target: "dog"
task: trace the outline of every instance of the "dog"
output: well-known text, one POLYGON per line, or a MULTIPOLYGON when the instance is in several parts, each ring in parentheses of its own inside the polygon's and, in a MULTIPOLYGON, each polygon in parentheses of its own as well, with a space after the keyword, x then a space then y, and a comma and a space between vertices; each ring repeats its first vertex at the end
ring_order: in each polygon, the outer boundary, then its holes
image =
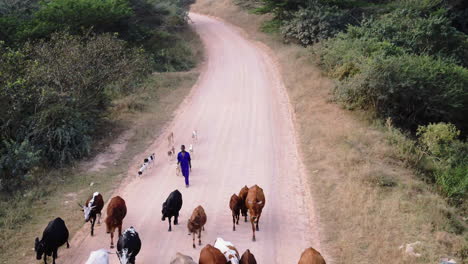
POLYGON ((198 142, 198 135, 197 130, 193 130, 192 134, 192 138, 193 142, 194 143, 198 142))
POLYGON ((173 157, 175 157, 175 149, 173 145, 172 147, 167 153, 170 161, 171 159, 172 161, 173 157))
POLYGON ((145 171, 148 165, 148 163, 144 163, 140 168, 138 171, 138 175, 141 177, 144 171, 144 169, 145 171))
POLYGON ((172 131, 168 136, 167 138, 168 142, 168 146, 171 147, 169 146, 174 145, 174 134, 172 131))
POLYGON ((144 159, 144 163, 147 163, 148 165, 152 165, 153 161, 154 163, 155 157, 155 153, 152 153, 151 155, 144 159))
POLYGON ((192 159, 193 159, 194 151, 193 145, 191 143, 189 146, 189 152, 192 159))

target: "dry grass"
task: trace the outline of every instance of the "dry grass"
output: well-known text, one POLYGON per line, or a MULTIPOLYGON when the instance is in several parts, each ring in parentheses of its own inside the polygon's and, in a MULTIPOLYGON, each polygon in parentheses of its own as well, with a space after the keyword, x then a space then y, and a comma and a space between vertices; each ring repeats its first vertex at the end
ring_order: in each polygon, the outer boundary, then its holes
POLYGON ((219 17, 243 29, 251 38, 262 42, 275 52, 296 118, 295 123, 299 135, 300 149, 311 182, 310 187, 321 226, 322 251, 328 259, 327 263, 438 263, 439 258, 458 255, 455 259, 460 263, 467 263, 467 233, 454 215, 454 210, 439 196, 432 191, 430 186, 419 180, 411 169, 405 167, 404 162, 398 158, 396 146, 389 146, 387 137, 392 136, 393 130, 387 131, 369 123, 364 114, 349 112, 330 102, 330 93, 333 83, 316 68, 308 51, 301 47, 293 45, 284 45, 278 36, 267 35, 259 32, 259 28, 268 17, 253 15, 233 5, 230 0, 198 0, 192 11, 219 17), (423 255, 418 258, 407 256, 398 249, 400 245, 416 241, 423 243, 414 250, 423 255), (465 256, 463 261, 461 255, 465 256))
MULTIPOLYGON (((87 161, 72 168, 47 172, 44 181, 44 185, 31 190, 26 196, 1 202, 0 219, 0 263, 36 263, 34 252, 34 238, 42 235, 42 231, 50 220, 58 216, 64 219, 72 237, 84 224, 82 213, 77 206, 78 201, 82 203, 93 191, 100 191, 107 200, 113 192, 127 176, 128 167, 132 160, 153 141, 173 117, 173 113, 188 93, 198 77, 199 73, 198 69, 189 72, 171 73, 155 73, 145 82, 143 92, 116 101, 111 117, 114 127, 103 137, 99 145, 102 150, 116 139, 120 134, 131 131, 128 143, 118 158, 112 164, 105 164, 106 168, 93 172, 87 171, 94 161, 87 161), (94 186, 89 186, 92 181, 94 186)), ((197 35, 187 33, 187 38, 192 38, 192 49, 198 53, 196 58, 201 59, 202 44, 197 35)))

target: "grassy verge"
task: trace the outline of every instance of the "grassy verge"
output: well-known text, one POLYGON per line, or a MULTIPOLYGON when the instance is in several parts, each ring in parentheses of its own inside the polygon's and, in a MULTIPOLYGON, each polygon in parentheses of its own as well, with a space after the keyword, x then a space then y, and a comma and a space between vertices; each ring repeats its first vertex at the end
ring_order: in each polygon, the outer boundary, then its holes
MULTIPOLYGON (((115 101, 107 126, 100 129, 105 134, 95 147, 94 154, 96 155, 112 143, 116 143, 114 139, 122 140, 122 135, 128 141, 118 158, 110 163, 104 163, 105 168, 97 171, 89 171, 89 167, 93 165, 95 159, 64 169, 45 172, 37 172, 45 175, 42 185, 34 187, 25 194, 17 197, 1 197, 0 206, 0 263, 31 263, 36 262, 34 256, 34 237, 41 236, 44 228, 50 220, 58 216, 64 219, 72 235, 83 226, 82 212, 78 210, 77 202, 82 202, 93 192, 98 190, 105 197, 109 197, 115 188, 117 188, 124 178, 131 175, 126 175, 129 165, 135 156, 143 150, 161 133, 163 128, 172 118, 173 113, 188 93, 200 74, 197 69, 187 72, 161 73, 155 73, 149 77, 140 93, 124 98, 115 101)), ((200 61, 202 56, 202 45, 197 35, 191 31, 187 31, 181 36, 190 41, 191 49, 195 51, 197 60, 200 61)))
POLYGON ((254 15, 236 6, 229 0, 200 0, 192 7, 193 11, 219 17, 245 30, 252 39, 263 42, 274 51, 282 70, 282 74, 295 114, 295 123, 299 136, 300 149, 310 183, 310 188, 320 221, 322 250, 327 257, 327 263, 437 263, 441 257, 453 257, 460 263, 466 263, 468 254, 466 225, 453 208, 427 184, 423 182, 398 154, 405 138, 394 129, 380 124, 375 124, 363 113, 347 111, 330 102, 333 83, 316 68, 309 51, 300 46, 283 44, 281 37, 275 34, 267 35, 259 31, 270 17, 254 15), (422 243, 414 248, 422 256, 416 257, 407 255, 398 247, 418 241, 422 243), (401 140, 401 144, 389 144, 396 137, 401 140))

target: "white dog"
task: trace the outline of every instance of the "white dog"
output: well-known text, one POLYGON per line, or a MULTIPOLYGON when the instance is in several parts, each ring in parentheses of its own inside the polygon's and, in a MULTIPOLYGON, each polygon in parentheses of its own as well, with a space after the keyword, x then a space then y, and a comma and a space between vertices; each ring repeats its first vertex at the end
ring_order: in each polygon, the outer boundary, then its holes
POLYGON ((193 159, 194 151, 193 145, 191 143, 189 146, 189 152, 192 159, 193 159))
POLYGON ((197 130, 193 130, 192 135, 192 137, 193 143, 197 143, 198 141, 198 135, 197 130))

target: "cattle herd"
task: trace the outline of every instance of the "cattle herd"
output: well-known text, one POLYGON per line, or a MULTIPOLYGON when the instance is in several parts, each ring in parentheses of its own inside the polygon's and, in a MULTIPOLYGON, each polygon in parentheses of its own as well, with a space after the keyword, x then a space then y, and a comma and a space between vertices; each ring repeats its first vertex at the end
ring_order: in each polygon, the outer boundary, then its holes
MULTIPOLYGON (((110 248, 114 248, 114 233, 117 228, 118 233, 117 248, 116 254, 121 264, 135 264, 136 258, 140 251, 142 245, 139 235, 133 226, 122 232, 122 225, 127 212, 125 200, 119 196, 115 196, 108 202, 105 222, 106 232, 110 234, 110 248)), ((256 241, 255 232, 259 230, 259 224, 262 212, 266 202, 263 189, 257 185, 249 187, 244 186, 238 194, 233 194, 229 201, 229 207, 232 213, 233 231, 235 231, 241 215, 246 223, 249 215, 252 229, 252 240, 256 241)), ((257 263, 255 257, 248 249, 240 256, 238 251, 232 243, 221 238, 217 238, 213 245, 208 244, 200 251, 199 264, 236 264, 240 263, 247 264, 257 263)), ((52 256, 52 263, 55 264, 58 248, 65 244, 69 247, 68 239, 69 233, 64 221, 60 217, 49 222, 43 233, 42 239, 36 238, 35 243, 35 248, 37 260, 41 260, 42 256, 45 264, 47 264, 47 256, 52 256)), ((172 232, 172 223, 178 226, 178 217, 183 203, 182 194, 177 190, 173 190, 162 205, 162 221, 168 220, 169 227, 167 231, 172 232)), ((84 214, 85 222, 91 222, 91 236, 94 236, 94 227, 96 220, 100 225, 101 212, 104 207, 104 200, 100 192, 94 192, 86 201, 84 205, 79 205, 84 214)), ((203 207, 199 205, 194 210, 187 224, 188 231, 192 236, 192 247, 196 248, 196 237, 198 234, 198 245, 202 245, 201 235, 207 220, 207 215, 203 207)), ((325 264, 325 261, 319 252, 312 248, 307 248, 300 257, 299 264, 325 264)), ((86 264, 109 264, 109 254, 114 254, 105 249, 100 249, 91 252, 86 264)), ((170 264, 186 264, 197 263, 190 257, 177 252, 170 264)), ((196 142, 198 133, 194 131, 191 138, 196 142)), ((173 132, 167 139, 173 142, 173 132)))

